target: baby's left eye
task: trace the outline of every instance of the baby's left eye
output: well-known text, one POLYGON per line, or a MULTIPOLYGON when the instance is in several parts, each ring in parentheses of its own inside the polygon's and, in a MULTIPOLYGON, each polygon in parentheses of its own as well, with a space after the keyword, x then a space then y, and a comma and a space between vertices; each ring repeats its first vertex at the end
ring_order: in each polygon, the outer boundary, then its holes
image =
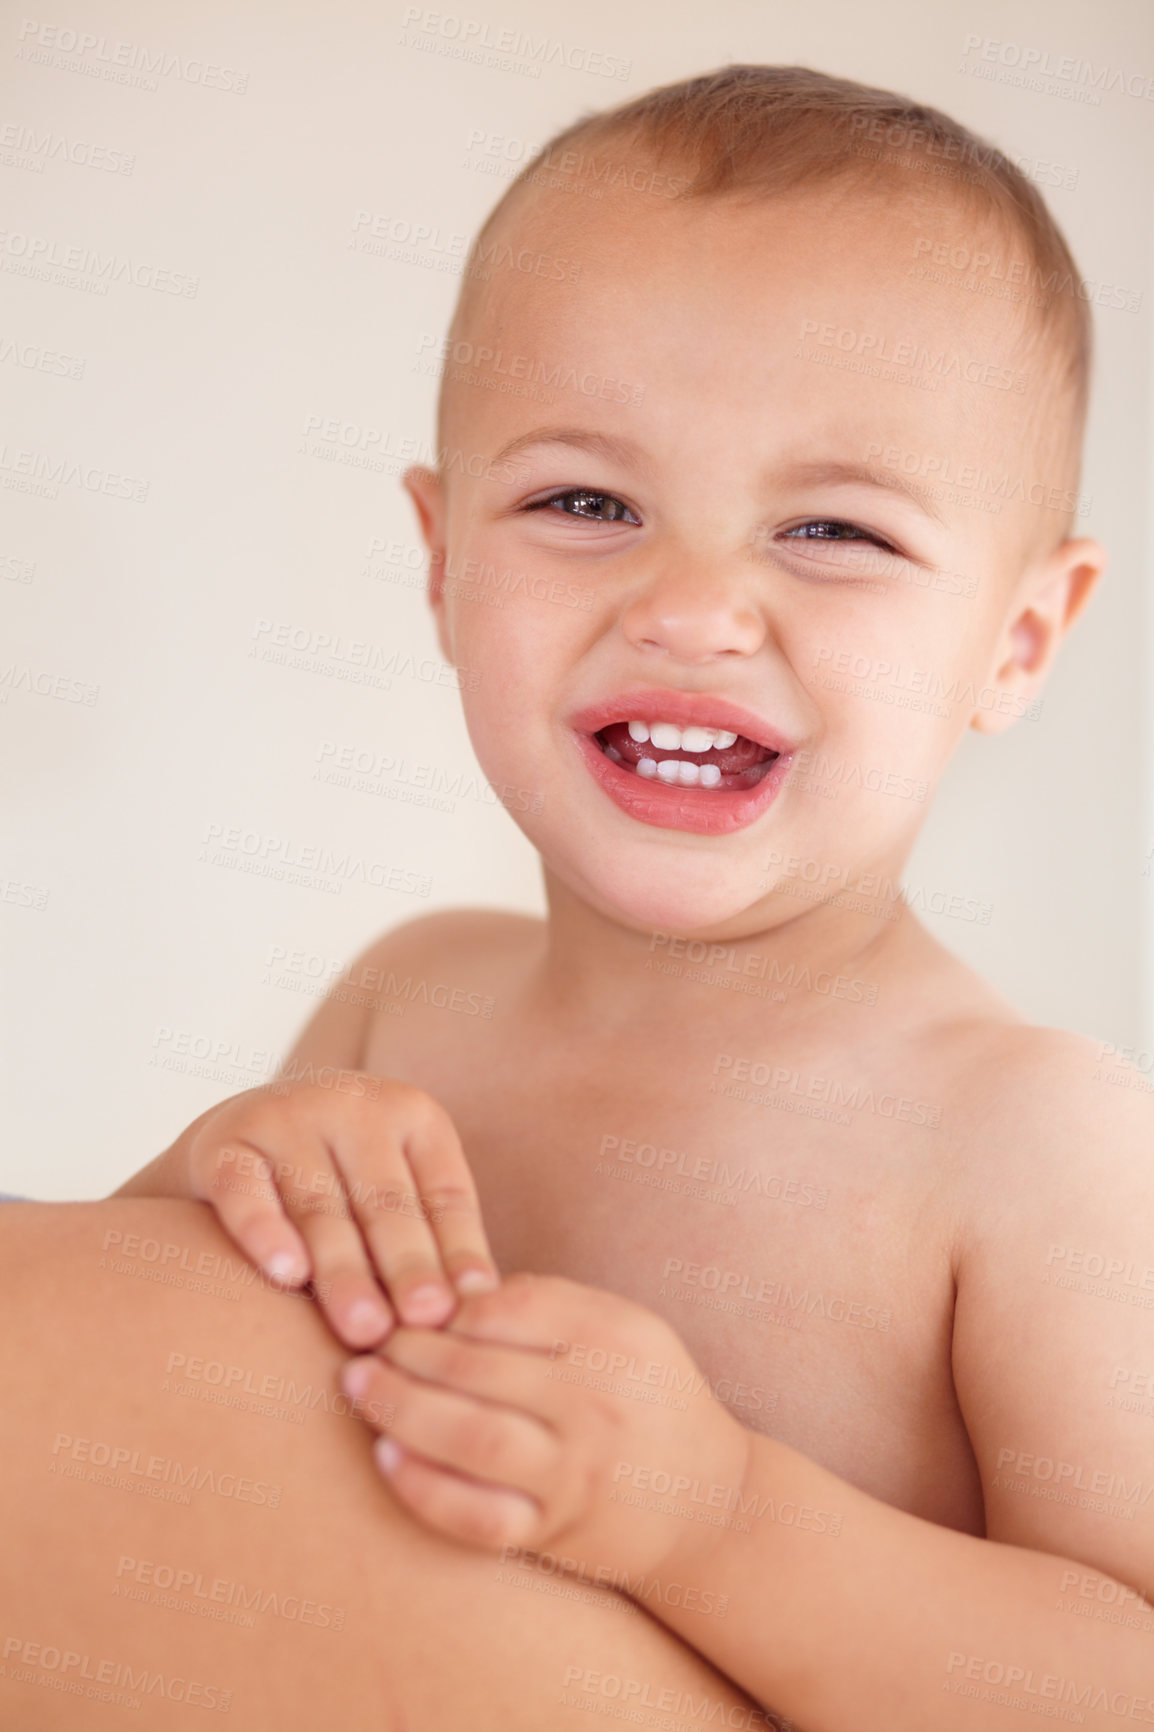
POLYGON ((784 537, 842 542, 868 542, 889 552, 895 551, 891 545, 882 538, 851 523, 841 520, 812 520, 781 533, 784 537))
POLYGON ((619 498, 605 493, 582 489, 570 489, 555 494, 526 506, 527 510, 537 510, 552 506, 567 514, 598 522, 627 521, 637 524, 639 520, 619 498))

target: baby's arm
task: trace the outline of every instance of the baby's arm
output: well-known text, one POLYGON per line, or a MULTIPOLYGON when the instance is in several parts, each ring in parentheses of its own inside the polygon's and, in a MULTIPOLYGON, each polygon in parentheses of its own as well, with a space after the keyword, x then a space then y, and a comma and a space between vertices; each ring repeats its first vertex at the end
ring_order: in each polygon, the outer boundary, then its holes
MULTIPOLYGON (((1006 1706, 1102 1728, 1154 1719, 1154 1400, 1125 1399, 1125 1390, 1154 1389, 1154 1098, 1135 1072, 1129 1089, 1096 1082, 1092 1043, 1042 1030, 1024 1030, 998 1075, 984 1078, 991 1117, 980 1127, 975 1192, 985 1200, 958 1235, 953 1360, 957 1394, 984 1487, 986 1539, 942 1529, 879 1503, 769 1439, 755 1438, 747 1495, 774 1499, 778 1515, 759 1518, 751 1541, 723 1534, 691 1564, 731 1593, 731 1615, 698 1648, 757 1694, 764 1688, 807 1728, 971 1729, 1002 1723, 1006 1706), (839 1536, 832 1540, 781 1521, 782 1500, 844 1514, 839 1536)), ((662 1610, 664 1621, 677 1630, 685 1620, 662 1610)))
POLYGON ((614 1296, 550 1279, 520 1278, 465 1306, 446 1334, 401 1329, 346 1387, 374 1403, 383 1464, 404 1502, 431 1525, 477 1544, 529 1546, 642 1585, 644 1604, 751 1694, 812 1732, 973 1732, 1001 1722, 1006 1705, 1106 1730, 1121 1719, 1154 1726, 1154 1466, 1150 1403, 1121 1405, 1110 1389, 1154 1382, 1154 1184, 1154 1105, 1149 1094, 1107 1090, 1093 1081, 1085 1043, 1046 1036, 1032 1050, 1028 1071, 997 1091, 1000 1154, 983 1177, 990 1206, 959 1234, 954 1352, 956 1387, 986 1493, 987 1538, 974 1538, 890 1507, 773 1439, 745 1431, 688 1375, 692 1368, 665 1324, 614 1296), (576 1341, 584 1364, 653 1365, 696 1393, 685 1414, 604 1393, 605 1378, 576 1379, 565 1363, 576 1341), (1055 1282, 1055 1271, 1101 1258, 1113 1281, 1055 1282))

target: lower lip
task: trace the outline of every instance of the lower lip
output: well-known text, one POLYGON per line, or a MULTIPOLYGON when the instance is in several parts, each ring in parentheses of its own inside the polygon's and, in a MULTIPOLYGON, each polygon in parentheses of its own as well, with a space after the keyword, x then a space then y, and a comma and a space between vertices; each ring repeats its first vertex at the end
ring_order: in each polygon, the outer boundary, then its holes
POLYGON ((770 807, 784 783, 792 759, 791 754, 781 753, 756 785, 749 789, 717 790, 667 785, 659 780, 640 777, 636 772, 625 770, 608 758, 591 735, 575 732, 578 748, 591 774, 607 794, 630 818, 660 828, 712 835, 729 834, 750 826, 770 807))

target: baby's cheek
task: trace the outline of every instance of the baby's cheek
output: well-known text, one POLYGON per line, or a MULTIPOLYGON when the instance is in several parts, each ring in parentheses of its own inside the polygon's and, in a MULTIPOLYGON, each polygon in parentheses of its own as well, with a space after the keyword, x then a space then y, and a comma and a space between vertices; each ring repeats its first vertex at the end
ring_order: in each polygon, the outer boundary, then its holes
POLYGON ((487 607, 485 620, 468 620, 457 638, 459 682, 467 727, 475 749, 487 769, 487 758, 503 764, 533 755, 542 733, 551 726, 579 649, 567 654, 565 643, 559 643, 556 624, 550 632, 531 617, 531 610, 507 599, 501 609, 487 607))

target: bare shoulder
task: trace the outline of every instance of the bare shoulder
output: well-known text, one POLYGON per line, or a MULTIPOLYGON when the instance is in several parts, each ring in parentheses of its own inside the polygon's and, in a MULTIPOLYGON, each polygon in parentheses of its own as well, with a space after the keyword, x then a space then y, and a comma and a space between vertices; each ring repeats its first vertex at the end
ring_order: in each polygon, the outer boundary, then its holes
POLYGON ((381 935, 364 951, 352 967, 395 967, 399 964, 422 965, 444 960, 477 965, 506 954, 514 946, 519 952, 539 942, 545 925, 539 918, 503 910, 467 907, 434 911, 405 922, 381 935))
POLYGON ((1065 1030, 1031 1023, 983 977, 920 931, 911 947, 901 991, 902 1010, 896 1022, 878 1022, 877 1036, 906 1045, 914 1073, 942 1107, 941 1125, 958 1174, 972 1173, 981 1188, 995 1175, 1002 1196, 1008 1185, 1056 1182, 1080 1163, 1109 1159, 1110 1151, 1154 1154, 1154 1073, 1138 1067, 1151 1057, 1065 1030))
POLYGON ((284 1074, 297 1075, 312 1065, 366 1069, 374 1026, 399 1005, 402 1010, 423 1004, 466 1009, 498 996, 510 970, 523 962, 541 942, 545 924, 539 919, 502 910, 463 908, 433 911, 388 930, 369 945, 347 966, 299 1037, 286 1062, 284 1074))
POLYGON ((938 1176, 956 1253, 995 1241, 1007 1245, 1007 1234, 1036 1225, 1048 1211, 1053 1225, 1088 1208, 1117 1218, 1131 1202, 1149 1210, 1151 1158, 1154 1154, 1154 1083, 1137 1064, 1145 1055, 1123 1052, 1106 1041, 1030 1022, 978 974, 932 941, 917 951, 903 986, 900 1025, 878 1023, 877 1039, 892 1038, 924 1098, 938 1105, 938 1176))
POLYGON ((1009 1188, 1033 1196, 1093 1178, 1125 1191, 1138 1185, 1149 1188, 1148 1166, 1154 1151, 1154 1083, 1129 1058, 1111 1044, 1066 1031, 1023 1023, 994 1023, 972 1031, 969 1063, 958 1081, 967 1090, 966 1125, 970 1165, 983 1185, 996 1171, 1004 1200, 1009 1188))

